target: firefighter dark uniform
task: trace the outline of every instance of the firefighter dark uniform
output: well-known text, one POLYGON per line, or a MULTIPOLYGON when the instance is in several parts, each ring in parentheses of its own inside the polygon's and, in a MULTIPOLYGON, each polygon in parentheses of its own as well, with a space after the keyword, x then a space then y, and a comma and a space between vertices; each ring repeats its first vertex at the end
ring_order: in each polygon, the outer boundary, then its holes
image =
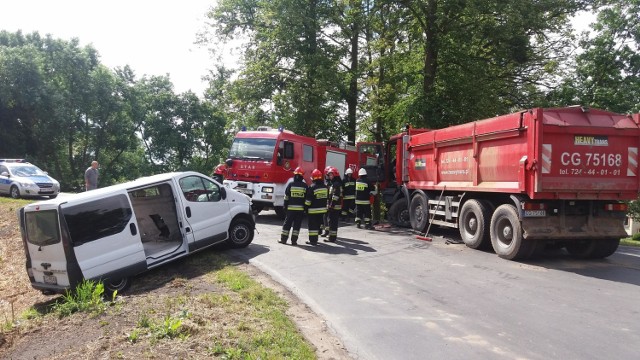
POLYGON ((355 221, 358 228, 361 228, 361 223, 364 222, 365 228, 368 229, 373 229, 371 222, 371 212, 370 195, 375 194, 375 187, 367 181, 367 171, 362 167, 359 171, 359 176, 355 186, 355 198, 356 214, 355 221))
POLYGON ((355 216, 355 186, 356 182, 352 175, 353 171, 349 167, 345 172, 343 183, 343 200, 341 212, 341 218, 344 220, 348 220, 355 216))
POLYGON ((306 193, 308 187, 303 178, 304 172, 299 166, 294 172, 294 177, 293 182, 289 183, 285 191, 284 202, 284 208, 286 212, 285 220, 282 229, 280 243, 286 244, 292 226, 293 230, 291 234, 291 244, 296 246, 304 213, 306 193))
POLYGON ((329 172, 330 176, 330 184, 327 203, 329 232, 328 237, 325 241, 332 242, 336 242, 337 238, 339 217, 342 207, 342 182, 337 169, 332 167, 329 172))
POLYGON ((323 221, 323 217, 327 212, 327 202, 328 190, 322 178, 322 174, 319 170, 315 169, 312 173, 313 184, 307 189, 305 205, 307 209, 308 219, 308 227, 309 239, 308 244, 317 245, 320 228, 323 221))
MULTIPOLYGON (((329 212, 327 212, 323 217, 323 221, 320 227, 320 236, 325 237, 329 236, 329 212)), ((329 174, 331 170, 332 166, 326 166, 324 170, 324 180, 325 186, 329 189, 331 185, 331 181, 329 178, 329 174)), ((329 197, 327 200, 329 201, 329 197)))

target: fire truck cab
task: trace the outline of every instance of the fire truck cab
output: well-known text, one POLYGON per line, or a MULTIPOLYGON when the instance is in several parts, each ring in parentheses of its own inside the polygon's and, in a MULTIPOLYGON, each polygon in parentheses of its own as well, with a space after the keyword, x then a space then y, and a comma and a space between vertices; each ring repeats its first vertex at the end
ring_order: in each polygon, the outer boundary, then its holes
POLYGON ((334 166, 343 177, 345 169, 350 168, 356 173, 361 166, 365 166, 369 173, 375 172, 384 176, 382 170, 383 166, 382 145, 369 143, 362 147, 362 154, 359 153, 359 147, 298 135, 288 130, 260 127, 254 131, 241 130, 236 136, 230 148, 229 157, 226 162, 228 168, 224 181, 225 185, 249 196, 252 200, 254 211, 258 212, 265 209, 274 209, 280 216, 284 216, 284 193, 288 182, 292 179, 294 169, 301 167, 305 173, 305 180, 310 183, 310 174, 315 169, 323 170, 327 166, 334 166), (363 159, 362 165, 358 159, 363 159))

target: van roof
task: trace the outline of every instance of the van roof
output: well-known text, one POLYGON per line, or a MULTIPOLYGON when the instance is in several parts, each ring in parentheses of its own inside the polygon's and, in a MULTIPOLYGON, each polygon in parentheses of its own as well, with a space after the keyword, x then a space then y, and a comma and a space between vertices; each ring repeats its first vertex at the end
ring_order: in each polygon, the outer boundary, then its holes
POLYGON ((75 194, 68 196, 58 197, 54 199, 39 201, 25 206, 26 209, 35 206, 46 205, 47 208, 56 207, 60 204, 72 201, 77 201, 84 202, 91 199, 99 199, 111 193, 115 192, 128 191, 137 188, 147 186, 152 184, 165 182, 179 176, 190 175, 206 176, 200 173, 192 171, 185 172, 175 172, 158 174, 140 178, 123 183, 75 194))

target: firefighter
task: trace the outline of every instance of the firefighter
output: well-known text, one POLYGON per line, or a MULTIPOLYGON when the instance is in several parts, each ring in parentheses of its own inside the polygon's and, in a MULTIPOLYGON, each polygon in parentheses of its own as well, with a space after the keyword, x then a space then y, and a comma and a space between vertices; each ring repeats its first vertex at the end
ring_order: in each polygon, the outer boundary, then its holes
POLYGON ((297 167, 294 171, 293 181, 288 184, 285 191, 284 202, 284 208, 286 212, 285 220, 282 229, 280 243, 286 244, 291 227, 293 226, 293 230, 291 234, 291 244, 295 246, 298 238, 303 216, 304 216, 306 192, 308 187, 304 180, 304 171, 301 167, 297 167))
POLYGON ((339 217, 342 209, 342 181, 339 172, 335 167, 331 167, 328 173, 328 177, 330 182, 330 186, 328 192, 327 210, 328 226, 329 231, 327 242, 336 242, 339 217))
POLYGON ((354 207, 355 199, 355 180, 352 175, 354 171, 350 168, 346 169, 343 181, 343 201, 341 213, 341 219, 344 221, 349 221, 354 215, 355 211, 354 207))
POLYGON ((308 226, 309 240, 305 243, 313 245, 317 245, 320 228, 323 220, 323 216, 327 213, 327 202, 328 190, 323 180, 323 176, 321 171, 317 169, 312 170, 311 178, 313 183, 307 190, 306 194, 305 207, 307 208, 308 218, 308 226))
POLYGON ((218 182, 218 183, 222 184, 224 180, 224 172, 226 169, 226 165, 224 164, 219 164, 214 170, 213 175, 212 173, 212 178, 218 182))
MULTIPOLYGON (((329 228, 329 220, 328 218, 329 214, 328 212, 323 216, 323 220, 322 223, 320 227, 320 236, 324 237, 328 236, 330 231, 329 228)), ((331 185, 331 181, 329 179, 329 173, 331 169, 330 165, 326 166, 323 173, 324 173, 324 180, 325 186, 329 189, 331 185)))
POLYGON ((375 195, 376 191, 374 186, 368 182, 366 169, 361 168, 358 173, 359 178, 356 182, 355 189, 355 197, 356 215, 355 220, 357 228, 361 228, 362 221, 364 222, 365 229, 374 230, 373 226, 371 224, 371 209, 370 196, 375 195))

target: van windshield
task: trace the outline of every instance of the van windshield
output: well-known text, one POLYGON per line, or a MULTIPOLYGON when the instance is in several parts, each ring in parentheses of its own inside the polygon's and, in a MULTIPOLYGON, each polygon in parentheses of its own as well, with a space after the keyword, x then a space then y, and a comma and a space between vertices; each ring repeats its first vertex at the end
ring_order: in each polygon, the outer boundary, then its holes
POLYGON ((234 159, 261 160, 272 160, 275 148, 276 139, 255 138, 235 138, 230 150, 230 157, 234 159))
POLYGON ((46 211, 26 212, 25 217, 25 223, 28 242, 38 246, 43 246, 55 244, 60 242, 59 227, 57 212, 56 210, 44 210, 46 211))

